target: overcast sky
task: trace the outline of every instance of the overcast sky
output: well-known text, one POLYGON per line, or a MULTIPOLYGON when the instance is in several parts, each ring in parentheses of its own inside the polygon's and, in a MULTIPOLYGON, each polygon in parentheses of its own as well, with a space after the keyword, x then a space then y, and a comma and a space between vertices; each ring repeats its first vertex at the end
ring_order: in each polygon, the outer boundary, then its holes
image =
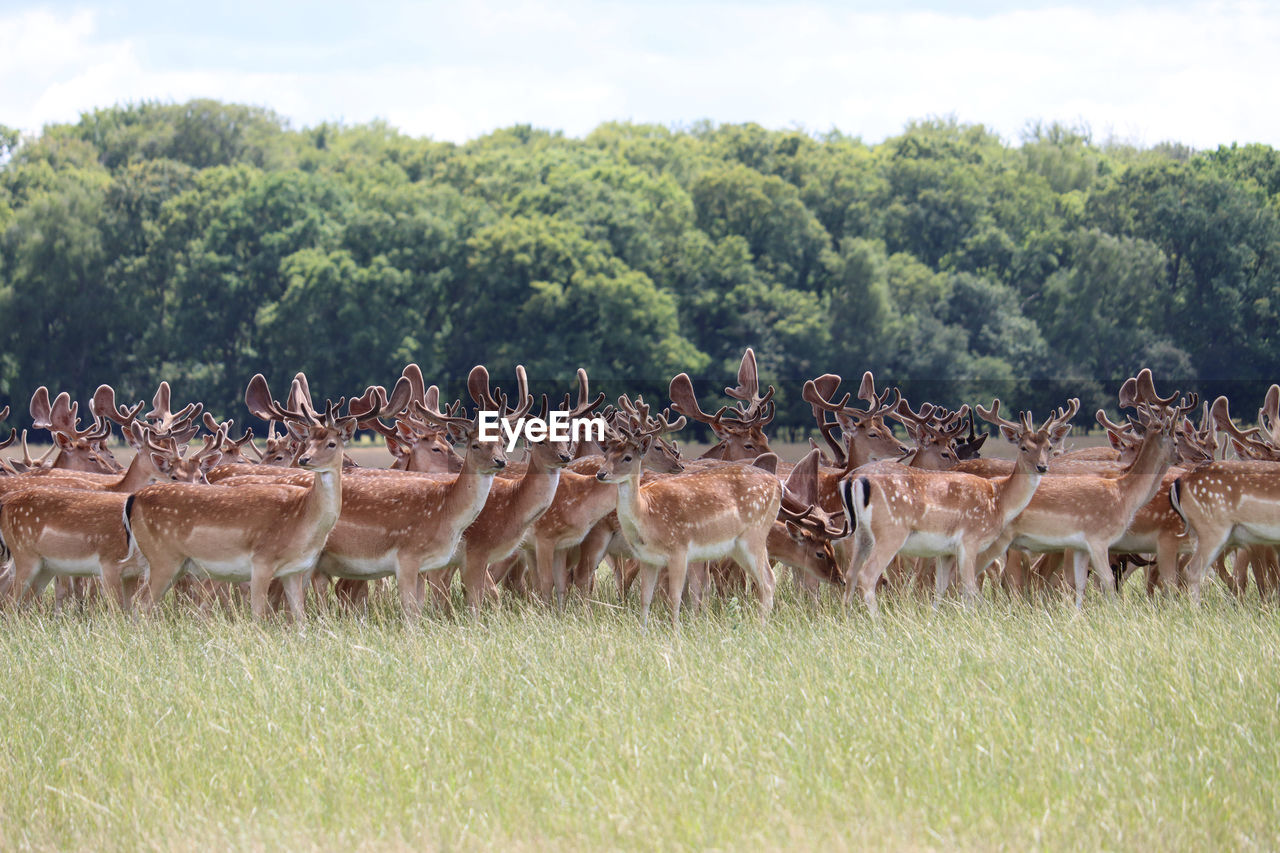
POLYGON ((1233 141, 1280 143, 1280 4, 1256 2, 1172 2, 948 3, 931 0, 853 3, 756 0, 631 3, 578 0, 510 2, 205 2, 170 0, 22 3, 0 0, 0 123, 33 131, 50 122, 74 121, 81 111, 120 102, 210 97, 271 107, 299 126, 332 119, 353 123, 380 118, 411 134, 459 142, 519 122, 581 135, 607 119, 682 124, 705 118, 720 122, 755 121, 772 128, 838 129, 874 142, 896 133, 911 119, 943 114, 988 125, 1013 142, 1030 119, 1089 124, 1098 140, 1113 137, 1145 145, 1172 139, 1203 148, 1233 141))

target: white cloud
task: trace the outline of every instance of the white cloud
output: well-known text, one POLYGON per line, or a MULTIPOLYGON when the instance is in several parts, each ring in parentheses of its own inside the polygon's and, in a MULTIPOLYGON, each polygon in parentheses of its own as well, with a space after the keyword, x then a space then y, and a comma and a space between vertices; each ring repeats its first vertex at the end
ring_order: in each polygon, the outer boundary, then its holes
POLYGON ((823 130, 835 126, 873 141, 897 132, 911 119, 943 113, 985 124, 1013 139, 1029 119, 1086 121, 1096 130, 1150 143, 1172 138, 1201 148, 1235 140, 1280 144, 1279 82, 1273 45, 1280 43, 1280 14, 1263 4, 1206 2, 1166 9, 1061 7, 973 16, 932 12, 855 12, 813 3, 644 5, 526 0, 518 4, 476 3, 400 8, 376 36, 327 47, 338 59, 328 66, 285 71, 242 65, 229 69, 148 60, 148 36, 106 37, 92 11, 60 17, 39 9, 0 17, 0 121, 32 130, 48 122, 73 120, 83 110, 129 100, 210 97, 267 105, 303 125, 332 118, 355 122, 381 117, 409 133, 459 141, 517 121, 583 134, 602 121, 620 119, 674 123, 706 118, 823 130))

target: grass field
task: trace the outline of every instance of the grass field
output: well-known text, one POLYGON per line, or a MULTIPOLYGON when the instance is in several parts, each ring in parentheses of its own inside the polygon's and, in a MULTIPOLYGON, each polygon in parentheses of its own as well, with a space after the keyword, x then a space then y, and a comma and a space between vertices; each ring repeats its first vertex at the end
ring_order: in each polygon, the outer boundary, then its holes
POLYGON ((1148 603, 1135 582, 1117 603, 1091 597, 1082 615, 1056 602, 1032 606, 991 595, 975 613, 902 601, 889 604, 878 623, 829 603, 815 609, 784 592, 769 624, 761 626, 751 605, 719 601, 675 634, 659 613, 648 632, 640 629, 634 607, 578 604, 560 618, 517 601, 479 620, 437 618, 406 626, 387 597, 378 599, 368 619, 318 618, 303 629, 170 610, 154 621, 130 621, 105 610, 0 616, 0 840, 5 848, 470 848, 832 847, 843 848, 1276 848, 1280 843, 1280 636, 1276 611, 1254 600, 1237 606, 1216 587, 1199 610, 1179 601, 1148 603))

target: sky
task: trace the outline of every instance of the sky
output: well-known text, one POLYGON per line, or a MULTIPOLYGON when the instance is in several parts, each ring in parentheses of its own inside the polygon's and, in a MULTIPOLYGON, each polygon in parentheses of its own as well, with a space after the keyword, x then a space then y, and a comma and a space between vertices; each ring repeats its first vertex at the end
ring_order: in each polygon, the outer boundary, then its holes
POLYGON ((0 123, 34 133, 47 123, 75 121, 81 112, 118 103, 203 97, 270 107, 299 127, 326 121, 357 123, 380 119, 409 134, 459 142, 520 122, 582 136, 604 121, 621 120, 679 126, 705 119, 820 132, 836 129, 874 143, 901 131, 912 120, 944 115, 985 125, 1015 143, 1029 123, 1058 121, 1091 129, 1094 139, 1149 145, 1172 140, 1203 149, 1231 142, 1280 143, 1280 2, 1101 2, 1015 3, 990 0, 961 4, 927 0, 854 3, 759 0, 624 3, 569 0, 426 2, 243 2, 0 0, 0 123))

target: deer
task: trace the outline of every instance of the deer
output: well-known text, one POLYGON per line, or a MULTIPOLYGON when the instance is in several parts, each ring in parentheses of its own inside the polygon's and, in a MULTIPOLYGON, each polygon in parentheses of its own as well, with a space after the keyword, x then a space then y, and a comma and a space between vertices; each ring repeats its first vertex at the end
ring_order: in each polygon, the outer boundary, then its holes
POLYGON ((998 539, 1004 529, 1030 502, 1048 468, 1050 450, 1055 437, 1069 429, 1078 401, 1072 401, 1067 412, 1058 412, 1037 430, 1028 413, 1022 413, 1019 423, 1000 418, 998 398, 989 410, 976 406, 978 416, 997 426, 1002 436, 1018 448, 1014 469, 1004 477, 989 479, 961 472, 924 470, 885 460, 858 469, 840 481, 841 497, 854 537, 854 552, 847 575, 846 605, 857 589, 873 618, 878 612, 876 594, 879 581, 894 556, 941 557, 935 575, 935 607, 950 584, 952 565, 957 566, 966 602, 976 601, 978 557, 998 539))
MULTIPOLYGON (((40 593, 52 578, 100 578, 118 606, 128 613, 137 587, 147 568, 137 548, 133 548, 123 522, 129 491, 118 488, 46 480, 6 495, 0 508, 0 538, 13 560, 13 596, 17 601, 40 593)), ((176 444, 156 445, 149 434, 143 435, 145 450, 139 452, 124 479, 128 480, 138 470, 147 470, 149 480, 189 483, 201 482, 205 473, 216 461, 224 432, 205 437, 203 449, 187 458, 180 456, 176 444), (151 460, 140 467, 138 458, 151 460)), ((132 424, 133 431, 146 432, 138 423, 132 424)))
MULTIPOLYGON (((673 425, 663 414, 651 419, 644 404, 635 406, 637 417, 619 420, 606 436, 606 458, 596 476, 600 481, 618 484, 617 516, 621 530, 634 556, 640 561, 642 623, 647 626, 649 611, 659 572, 666 567, 673 622, 677 627, 689 560, 732 558, 752 578, 764 619, 772 608, 774 583, 766 542, 782 501, 782 486, 776 476, 758 468, 740 464, 714 467, 641 483, 641 461, 657 434, 681 429, 686 421, 682 415, 673 425)), ((623 411, 632 403, 620 399, 623 411)))
MULTIPOLYGON (((342 501, 342 461, 344 444, 350 440, 356 428, 355 418, 336 416, 337 405, 328 403, 322 416, 307 405, 289 410, 273 399, 265 377, 256 373, 246 390, 245 401, 250 413, 265 420, 277 419, 295 426, 306 438, 298 463, 315 475, 310 487, 263 484, 229 486, 164 483, 146 487, 128 497, 123 515, 130 540, 150 566, 145 595, 147 610, 153 610, 177 577, 186 572, 216 580, 249 584, 252 613, 258 620, 268 616, 268 589, 273 579, 282 579, 292 619, 298 624, 305 617, 305 588, 326 539, 338 517, 342 501)), ((395 389, 404 398, 409 394, 406 382, 395 389)), ((300 373, 292 387, 296 393, 303 381, 300 373)))
MULTIPOLYGON (((388 450, 394 458, 391 468, 396 470, 431 473, 459 473, 462 469, 463 461, 448 439, 449 431, 429 421, 414 416, 414 407, 410 406, 405 412, 395 416, 394 426, 388 426, 376 417, 361 423, 362 428, 371 429, 383 436, 388 450)), ((431 411, 440 411, 439 389, 436 385, 426 386, 421 370, 415 362, 404 367, 402 374, 411 384, 411 400, 431 411)))
POLYGON ((1168 468, 1174 463, 1175 433, 1186 412, 1199 406, 1196 396, 1171 409, 1170 405, 1177 395, 1162 399, 1156 394, 1149 370, 1142 370, 1137 377, 1139 411, 1144 438, 1134 461, 1117 476, 1079 475, 1054 475, 1045 480, 1026 506, 979 558, 982 568, 1000 556, 1009 546, 1032 552, 1072 552, 1072 575, 1076 608, 1082 607, 1089 565, 1099 577, 1105 594, 1112 595, 1117 591, 1109 557, 1110 547, 1124 536, 1137 512, 1154 497, 1168 468))
POLYGON ((1271 386, 1259 414, 1259 427, 1240 431, 1231 420, 1225 396, 1215 399, 1211 412, 1215 428, 1224 432, 1240 458, 1212 462, 1178 476, 1169 489, 1170 505, 1195 536, 1195 548, 1184 570, 1187 588, 1192 601, 1199 604, 1204 576, 1209 566, 1219 562, 1229 548, 1242 548, 1236 559, 1235 574, 1228 574, 1222 565, 1219 570, 1235 595, 1243 594, 1248 568, 1252 564, 1261 596, 1274 589, 1277 581, 1274 550, 1280 543, 1280 522, 1276 507, 1280 505, 1280 446, 1275 441, 1274 431, 1277 423, 1272 407, 1280 403, 1280 388, 1271 386))
MULTIPOLYGON (((574 460, 569 443, 547 439, 529 443, 528 467, 518 479, 496 479, 481 513, 464 534, 458 550, 448 567, 429 573, 428 577, 439 603, 447 602, 448 583, 455 568, 461 575, 467 603, 473 614, 478 614, 484 594, 491 582, 501 582, 512 566, 508 560, 520 545, 528 531, 546 511, 553 501, 563 469, 574 460), (490 567, 495 567, 495 575, 490 575, 490 567)), ((521 406, 513 411, 502 405, 502 416, 509 421, 518 420, 532 408, 533 398, 527 394, 527 383, 522 366, 517 366, 518 397, 523 399, 521 406)), ((593 400, 585 398, 586 386, 581 384, 578 404, 567 413, 570 420, 586 416, 603 402, 603 394, 593 400)), ((543 417, 550 414, 549 400, 543 396, 543 417)))
POLYGON ((1218 446, 1214 424, 1209 405, 1205 403, 1201 426, 1198 430, 1185 420, 1179 427, 1176 440, 1176 463, 1165 474, 1154 496, 1137 511, 1123 536, 1110 546, 1111 555, 1154 554, 1155 560, 1147 569, 1147 593, 1152 596, 1159 588, 1171 593, 1177 584, 1179 558, 1190 555, 1193 546, 1182 520, 1174 510, 1170 501, 1170 489, 1177 478, 1214 460, 1218 446))
MULTIPOLYGON (((538 591, 544 601, 555 601, 557 607, 563 608, 570 578, 568 562, 572 549, 580 548, 580 560, 590 562, 589 566, 579 564, 574 585, 585 595, 589 589, 592 575, 603 553, 594 550, 594 562, 582 546, 595 527, 617 509, 617 485, 600 481, 596 476, 604 460, 601 455, 577 458, 563 470, 551 505, 534 523, 523 545, 526 558, 532 556, 538 591)), ((662 474, 681 473, 685 467, 675 446, 656 435, 641 463, 647 469, 662 474)), ((587 396, 585 371, 581 370, 579 400, 587 396)))
POLYGON ((78 412, 79 402, 72 403, 68 392, 60 392, 51 405, 47 387, 39 386, 30 400, 30 411, 34 428, 50 430, 58 453, 50 467, 104 473, 118 473, 123 469, 105 443, 112 432, 110 422, 96 417, 93 426, 83 430, 79 428, 78 412))
POLYGON ((485 438, 480 428, 482 413, 505 407, 491 396, 487 371, 477 365, 467 383, 477 404, 474 418, 458 417, 456 406, 444 414, 426 405, 433 401, 412 399, 409 404, 420 416, 457 436, 466 446, 462 470, 455 475, 419 476, 348 476, 342 511, 316 565, 319 574, 341 580, 366 581, 394 575, 403 611, 407 616, 419 617, 423 603, 423 584, 426 573, 445 567, 459 547, 463 536, 486 504, 497 473, 507 464, 501 438, 485 438))
POLYGON ((758 370, 753 349, 747 348, 740 363, 737 387, 725 389, 725 394, 739 402, 734 405, 731 414, 729 406, 721 407, 713 416, 700 409, 689 375, 682 372, 671 380, 669 391, 673 410, 678 414, 707 425, 717 438, 717 443, 698 458, 731 461, 750 459, 771 451, 762 428, 772 420, 776 409, 773 386, 769 386, 764 396, 759 394, 758 370))

